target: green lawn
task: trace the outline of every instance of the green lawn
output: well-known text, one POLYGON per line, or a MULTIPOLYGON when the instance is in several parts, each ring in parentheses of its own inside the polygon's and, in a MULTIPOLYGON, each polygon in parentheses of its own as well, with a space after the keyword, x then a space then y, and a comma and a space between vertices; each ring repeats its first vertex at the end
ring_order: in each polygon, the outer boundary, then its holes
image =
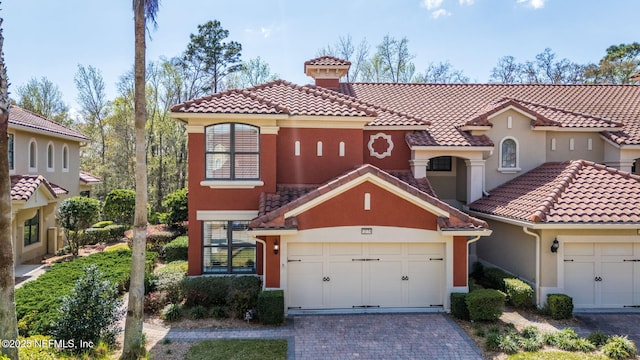
POLYGON ((287 353, 287 341, 282 339, 267 340, 263 339, 250 339, 246 340, 230 339, 223 339, 219 340, 209 340, 200 342, 192 346, 189 350, 186 356, 186 360, 214 360, 267 359, 286 359, 287 353))
POLYGON ((605 360, 610 358, 602 355, 582 353, 578 352, 576 353, 557 351, 548 351, 546 352, 542 351, 533 353, 529 352, 515 354, 508 357, 509 360, 605 360))

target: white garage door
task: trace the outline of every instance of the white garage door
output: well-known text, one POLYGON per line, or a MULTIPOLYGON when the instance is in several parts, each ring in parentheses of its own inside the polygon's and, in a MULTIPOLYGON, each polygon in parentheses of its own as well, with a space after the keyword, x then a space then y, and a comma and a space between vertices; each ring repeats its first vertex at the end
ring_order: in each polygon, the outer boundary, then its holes
POLYGON ((640 305, 640 244, 628 243, 566 243, 564 251, 565 293, 573 297, 574 307, 627 307, 640 305))
POLYGON ((389 307, 420 307, 443 306, 445 273, 444 244, 384 243, 357 244, 343 243, 288 243, 287 298, 289 308, 310 309, 389 307))

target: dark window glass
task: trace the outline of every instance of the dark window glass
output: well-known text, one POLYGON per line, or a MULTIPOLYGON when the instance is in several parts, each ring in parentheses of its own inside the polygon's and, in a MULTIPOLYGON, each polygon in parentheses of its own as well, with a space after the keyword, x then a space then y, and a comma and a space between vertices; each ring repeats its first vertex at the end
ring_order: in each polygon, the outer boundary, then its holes
POLYGON ((9 168, 10 170, 14 170, 14 134, 8 134, 8 154, 9 168))
POLYGON ((24 223, 24 246, 40 242, 39 241, 39 234, 40 226, 39 213, 39 209, 35 216, 24 223))
POLYGON ((437 157, 430 159, 427 168, 428 171, 452 171, 452 158, 449 156, 440 156, 442 157, 437 157))
POLYGON ((205 131, 205 175, 207 179, 234 180, 242 180, 259 179, 259 164, 260 160, 259 145, 259 128, 251 125, 231 123, 225 123, 208 126, 205 131))
POLYGON ((204 223, 203 236, 203 273, 236 274, 256 274, 256 242, 247 232, 248 226, 248 222, 244 221, 208 221, 204 223))

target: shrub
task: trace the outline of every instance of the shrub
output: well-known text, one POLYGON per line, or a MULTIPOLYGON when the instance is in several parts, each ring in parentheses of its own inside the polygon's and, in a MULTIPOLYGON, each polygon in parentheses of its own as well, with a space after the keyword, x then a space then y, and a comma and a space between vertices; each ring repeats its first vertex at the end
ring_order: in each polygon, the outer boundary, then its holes
POLYGON ((56 214, 56 218, 61 227, 64 229, 68 244, 74 256, 77 256, 79 247, 83 245, 82 231, 88 228, 98 218, 100 205, 99 200, 81 196, 76 196, 63 200, 58 209, 56 214))
POLYGON ((101 221, 92 225, 91 228, 103 228, 109 225, 114 225, 114 222, 112 221, 101 221))
POLYGON ((612 336, 602 348, 603 354, 613 359, 626 359, 633 358, 637 352, 635 344, 625 336, 612 336))
POLYGON ((475 279, 479 279, 483 277, 484 273, 484 265, 480 262, 477 261, 472 264, 472 269, 471 276, 475 279))
POLYGON ((225 307, 219 306, 214 306, 210 308, 210 312, 209 314, 211 318, 217 319, 226 318, 227 316, 227 310, 225 307))
POLYGON ((162 247, 162 253, 164 257, 167 262, 171 262, 175 261, 182 260, 186 261, 188 257, 188 236, 179 236, 167 244, 162 247))
POLYGON ((188 210, 187 193, 187 189, 180 189, 168 195, 162 204, 168 211, 164 219, 169 225, 179 224, 183 222, 188 220, 188 210))
POLYGON ((135 207, 135 191, 127 189, 114 189, 109 192, 105 198, 103 208, 103 213, 106 218, 120 224, 132 226, 133 223, 135 207))
POLYGON ((497 320, 503 311, 506 297, 505 294, 497 290, 491 289, 480 289, 468 294, 466 298, 466 302, 471 320, 476 320, 493 321, 497 320))
POLYGON ((606 334, 600 331, 596 331, 591 333, 590 333, 587 338, 591 343, 598 347, 602 346, 602 345, 606 344, 610 337, 606 334))
POLYGON ((229 285, 229 292, 227 296, 227 304, 237 318, 243 318, 246 311, 255 308, 257 304, 258 296, 261 291, 261 280, 259 277, 251 276, 240 276, 236 277, 233 277, 229 285))
POLYGON ((206 307, 215 306, 225 306, 227 297, 229 291, 230 277, 204 277, 191 277, 184 280, 183 284, 185 299, 185 306, 190 306, 201 305, 206 307))
POLYGON ((182 316, 182 310, 179 304, 167 304, 162 310, 160 315, 161 319, 165 320, 166 321, 175 321, 181 318, 182 316))
MULTIPOLYGON (((85 270, 84 275, 77 280, 74 287, 69 294, 62 299, 62 305, 60 309, 60 315, 54 327, 53 336, 58 339, 73 340, 78 343, 82 340, 91 342, 95 344, 102 340, 109 344, 114 344, 116 336, 121 329, 117 326, 119 318, 125 313, 121 311, 122 300, 118 298, 116 288, 113 283, 104 279, 103 275, 98 269, 96 265, 90 265, 85 270)), ((78 347, 76 352, 84 349, 78 347)))
POLYGON ((514 306, 518 308, 522 308, 531 307, 533 304, 533 300, 534 290, 530 285, 519 279, 513 278, 505 278, 503 281, 506 294, 509 302, 514 306))
POLYGON ((573 305, 572 298, 565 294, 547 294, 547 306, 551 317, 556 320, 561 319, 567 319, 572 317, 573 309, 573 305))
POLYGON ((500 333, 489 333, 485 339, 485 346, 487 350, 492 351, 500 351, 499 345, 500 343, 500 337, 501 337, 500 333))
POLYGON ((567 351, 576 352, 590 352, 596 349, 592 343, 585 339, 581 338, 569 339, 563 338, 558 341, 557 347, 562 350, 567 351))
POLYGON ((520 341, 520 345, 524 351, 530 352, 534 352, 538 351, 542 348, 544 344, 541 336, 535 336, 537 337, 525 338, 521 339, 520 341))
POLYGON ((512 333, 500 335, 498 337, 498 349, 503 352, 507 354, 513 354, 518 352, 519 348, 519 338, 516 334, 512 333))
POLYGON ((262 324, 269 325, 275 325, 282 324, 284 320, 284 290, 270 290, 261 292, 259 296, 258 295, 257 307, 259 319, 262 324))
POLYGON ((189 314, 190 318, 196 320, 206 318, 208 314, 207 310, 204 306, 198 305, 189 309, 189 314))
POLYGON ((469 320, 469 313, 466 302, 467 293, 451 293, 450 297, 451 315, 459 319, 464 320, 469 320))
POLYGON ((168 302, 175 303, 181 302, 184 298, 183 284, 182 283, 185 278, 187 267, 187 261, 176 261, 168 264, 163 267, 156 270, 153 274, 157 277, 156 286, 158 290, 164 292, 168 302))
POLYGON ((569 328, 564 328, 564 329, 550 333, 545 333, 543 336, 544 343, 551 346, 559 346, 560 343, 575 340, 580 338, 573 329, 569 328))
POLYGON ((90 228, 85 230, 82 236, 85 244, 94 244, 102 242, 109 243, 117 241, 124 237, 124 233, 127 228, 123 225, 109 225, 99 228, 90 228))
POLYGON ((484 278, 488 281, 490 286, 495 289, 502 290, 500 291, 505 291, 504 279, 510 278, 514 278, 516 277, 498 268, 492 267, 484 269, 484 278))
POLYGON ((469 279, 468 277, 468 284, 469 292, 472 292, 476 290, 482 289, 483 287, 476 282, 475 279, 470 277, 469 279))
POLYGON ((528 339, 536 338, 540 336, 540 332, 538 328, 533 325, 531 325, 526 327, 522 330, 521 335, 523 338, 528 339))
MULTIPOLYGON (((60 351, 54 347, 38 346, 23 346, 18 348, 19 358, 22 359, 53 360, 56 360, 60 358, 60 351)), ((25 341, 32 344, 36 342, 45 343, 50 340, 52 340, 51 336, 37 335, 24 338, 25 341)), ((9 358, 4 358, 0 354, 0 360, 9 360, 9 358)))
POLYGON ((168 302, 167 300, 166 293, 159 291, 150 292, 144 296, 144 312, 146 313, 153 314, 157 313, 166 306, 168 302))

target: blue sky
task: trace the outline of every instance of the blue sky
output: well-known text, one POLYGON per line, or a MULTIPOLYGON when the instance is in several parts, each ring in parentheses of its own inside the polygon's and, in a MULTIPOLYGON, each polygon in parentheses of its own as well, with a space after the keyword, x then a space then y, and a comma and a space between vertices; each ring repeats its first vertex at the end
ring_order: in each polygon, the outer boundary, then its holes
MULTIPOLYGON (((386 34, 399 38, 406 36, 418 72, 423 71, 430 62, 449 61, 474 81, 487 82, 491 70, 501 56, 512 55, 519 61, 531 60, 548 46, 560 57, 579 63, 598 62, 609 45, 640 41, 640 0, 333 0, 317 1, 287 0, 244 0, 222 1, 200 0, 161 0, 157 29, 151 33, 152 40, 148 42, 147 58, 151 61, 164 57, 178 56, 186 49, 190 33, 197 33, 197 25, 212 20, 219 20, 224 28, 230 31, 229 39, 242 43, 244 61, 258 56, 270 64, 271 70, 282 78, 300 84, 312 82, 303 72, 303 62, 314 57, 318 49, 349 33, 356 43, 365 37, 373 50, 386 34)), ((12 92, 32 78, 46 77, 58 85, 68 106, 74 107, 77 94, 73 80, 78 64, 97 66, 103 73, 109 98, 115 97, 118 78, 133 66, 133 23, 131 1, 45 0, 5 0, 0 6, 0 14, 4 19, 4 50, 12 92)))

